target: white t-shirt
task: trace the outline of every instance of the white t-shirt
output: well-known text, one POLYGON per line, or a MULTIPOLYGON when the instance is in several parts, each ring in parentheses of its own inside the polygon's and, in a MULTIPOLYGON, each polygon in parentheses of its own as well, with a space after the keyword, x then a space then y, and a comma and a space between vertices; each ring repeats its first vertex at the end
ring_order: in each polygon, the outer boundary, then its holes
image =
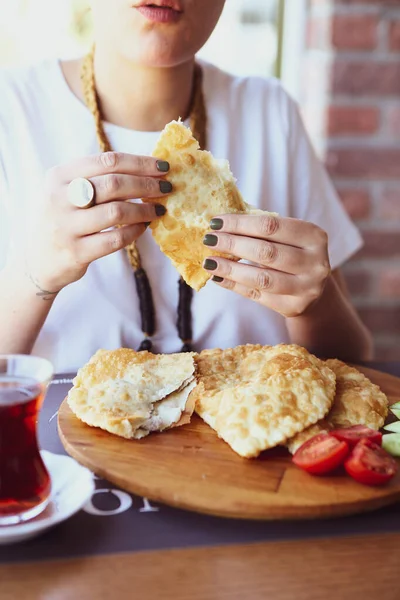
MULTIPOLYGON (((245 200, 256 207, 316 223, 328 232, 331 267, 337 268, 361 246, 360 235, 345 213, 323 167, 314 155, 295 104, 275 79, 234 77, 204 62, 204 87, 208 116, 208 147, 217 158, 227 158, 245 200)), ((93 116, 68 87, 58 61, 50 60, 38 65, 0 72, 0 266, 4 265, 12 223, 19 224, 12 233, 14 241, 22 235, 47 169, 78 157, 98 153, 93 116)), ((83 365, 98 348, 114 349, 121 346, 137 348, 143 338, 134 278, 124 250, 94 262, 81 280, 65 288, 57 297, 33 350, 35 354, 49 358, 58 372, 73 371, 83 365)), ((284 318, 264 307, 209 282, 193 299, 194 348, 229 347, 244 343, 272 344, 289 341, 284 318)), ((161 253, 148 230, 139 240, 139 249, 152 286, 157 316, 157 330, 153 339, 156 352, 178 352, 181 346, 176 327, 178 292, 178 274, 168 259, 161 253)), ((106 130, 114 150, 141 155, 151 154, 160 132, 137 132, 106 123, 106 130)))

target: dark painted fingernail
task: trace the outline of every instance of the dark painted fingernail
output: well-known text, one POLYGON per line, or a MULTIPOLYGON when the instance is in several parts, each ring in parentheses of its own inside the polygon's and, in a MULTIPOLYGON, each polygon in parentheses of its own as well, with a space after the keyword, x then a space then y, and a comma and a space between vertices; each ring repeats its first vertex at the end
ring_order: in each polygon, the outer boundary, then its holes
POLYGON ((224 281, 224 278, 223 278, 219 276, 213 276, 212 278, 212 282, 213 281, 217 283, 220 283, 224 281))
POLYGON ((210 223, 210 226, 212 230, 221 230, 223 227, 223 220, 219 218, 213 218, 210 223))
POLYGON ((146 222, 145 225, 146 229, 147 228, 150 226, 151 222, 146 222))
POLYGON ((163 193, 169 193, 171 192, 173 188, 171 183, 163 180, 159 182, 160 191, 163 193))
POLYGON ((218 241, 218 237, 215 235, 211 234, 207 234, 204 239, 203 242, 204 245, 214 247, 217 245, 218 241))
POLYGON ((218 265, 216 261, 212 259, 206 259, 203 265, 204 269, 208 270, 213 271, 217 269, 218 265))
POLYGON ((156 163, 157 169, 161 172, 168 172, 170 169, 170 165, 167 161, 161 160, 157 160, 156 163))
POLYGON ((160 217, 166 214, 166 209, 163 205, 157 204, 155 207, 155 211, 157 216, 160 217))

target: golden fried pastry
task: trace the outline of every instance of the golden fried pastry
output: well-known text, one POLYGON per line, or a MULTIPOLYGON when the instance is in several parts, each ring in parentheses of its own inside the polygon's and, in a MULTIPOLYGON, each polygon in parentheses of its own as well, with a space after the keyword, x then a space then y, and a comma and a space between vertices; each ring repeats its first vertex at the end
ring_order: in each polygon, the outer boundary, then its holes
POLYGON ((225 385, 232 386, 231 378, 232 376, 236 382, 238 365, 245 359, 256 351, 264 348, 260 345, 251 345, 249 344, 223 350, 217 349, 205 350, 198 354, 195 359, 197 366, 198 381, 202 381, 207 390, 215 390, 219 389, 225 385))
POLYGON ((67 401, 71 409, 78 418, 89 425, 101 428, 122 437, 139 439, 154 431, 160 431, 189 422, 194 409, 194 399, 190 398, 190 392, 196 387, 194 355, 190 353, 173 355, 156 355, 146 352, 138 352, 128 349, 121 349, 113 351, 99 350, 79 372, 74 380, 74 384, 68 395, 67 401))
POLYGON ((336 359, 330 359, 324 363, 336 374, 336 393, 334 402, 330 412, 323 421, 297 435, 287 443, 289 451, 293 453, 306 441, 318 433, 326 432, 333 428, 346 427, 357 425, 364 425, 377 430, 383 426, 388 412, 388 400, 385 394, 363 374, 356 369, 336 359))
POLYGON ((154 238, 163 253, 168 256, 187 284, 198 292, 211 277, 202 267, 204 261, 208 256, 221 254, 203 245, 204 236, 210 228, 210 221, 215 216, 228 213, 239 213, 258 214, 262 212, 247 205, 242 198, 230 169, 228 161, 215 159, 209 152, 200 150, 199 145, 192 133, 183 123, 174 121, 166 126, 152 155, 171 163, 168 179, 173 185, 173 194, 151 200, 163 204, 167 209, 166 215, 152 222, 151 227, 154 238))
POLYGON ((283 443, 295 434, 316 423, 328 413, 332 405, 335 393, 335 377, 332 371, 321 361, 299 346, 282 344, 274 347, 268 346, 263 347, 247 345, 224 351, 218 349, 202 352, 196 359, 198 366, 198 385, 190 395, 196 399, 195 410, 231 447, 235 452, 244 457, 255 457, 264 450, 283 443))
POLYGON ((323 419, 317 423, 305 429, 296 435, 287 442, 287 447, 290 453, 294 454, 299 447, 304 443, 313 437, 319 434, 324 433, 328 433, 332 428, 332 426, 328 419, 328 415, 327 417, 323 419))

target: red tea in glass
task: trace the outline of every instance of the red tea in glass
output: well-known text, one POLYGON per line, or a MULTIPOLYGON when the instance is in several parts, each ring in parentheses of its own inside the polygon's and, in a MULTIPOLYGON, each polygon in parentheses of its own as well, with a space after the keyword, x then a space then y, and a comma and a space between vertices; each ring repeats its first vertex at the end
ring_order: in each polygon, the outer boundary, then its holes
POLYGON ((52 371, 50 363, 43 359, 27 356, 13 355, 15 356, 0 356, 0 526, 16 524, 34 517, 43 511, 49 500, 51 485, 50 478, 39 451, 37 436, 37 424, 39 413, 52 371))

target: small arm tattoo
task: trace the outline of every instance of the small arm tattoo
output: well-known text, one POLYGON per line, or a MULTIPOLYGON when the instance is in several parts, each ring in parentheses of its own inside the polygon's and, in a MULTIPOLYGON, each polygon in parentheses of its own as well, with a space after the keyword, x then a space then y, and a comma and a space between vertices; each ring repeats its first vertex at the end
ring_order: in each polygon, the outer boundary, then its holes
POLYGON ((26 274, 29 279, 38 291, 36 292, 36 296, 41 298, 45 301, 49 301, 53 299, 59 292, 51 292, 43 289, 40 285, 36 278, 28 271, 27 270, 26 274))

